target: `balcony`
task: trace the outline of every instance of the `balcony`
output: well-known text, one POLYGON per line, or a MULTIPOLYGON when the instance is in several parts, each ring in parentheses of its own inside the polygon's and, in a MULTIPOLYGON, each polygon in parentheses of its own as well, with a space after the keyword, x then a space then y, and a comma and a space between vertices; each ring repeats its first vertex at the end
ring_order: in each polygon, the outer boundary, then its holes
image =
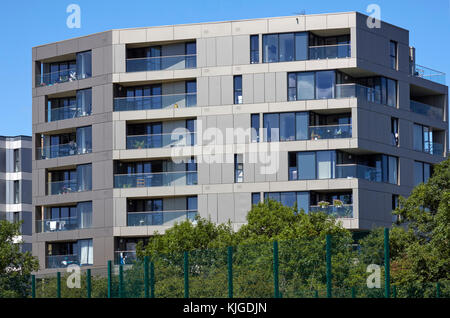
POLYGON ((78 147, 76 142, 71 142, 71 143, 55 145, 50 146, 38 147, 36 156, 37 160, 41 160, 57 158, 71 156, 92 153, 92 148, 89 144, 88 147, 78 147))
POLYGON ((336 125, 314 126, 309 126, 309 135, 312 140, 327 139, 351 138, 352 138, 352 124, 346 124, 344 125, 336 125))
POLYGON ((179 172, 171 172, 149 173, 127 174, 118 175, 114 175, 114 188, 128 188, 151 187, 176 186, 197 185, 197 171, 181 171, 179 172))
POLYGON ((128 212, 127 219, 127 226, 173 226, 177 222, 181 222, 187 220, 193 221, 197 214, 197 210, 178 210, 174 211, 162 211, 140 212, 128 212))
POLYGON ((309 212, 311 213, 318 212, 322 212, 334 217, 339 218, 353 218, 353 205, 347 205, 345 204, 341 206, 328 205, 316 206, 310 206, 310 208, 309 212))
POLYGON ((443 110, 440 108, 432 106, 419 102, 411 100, 410 103, 410 110, 415 113, 416 113, 439 120, 443 121, 443 110))
POLYGON ((77 254, 72 254, 68 255, 57 255, 47 256, 46 259, 46 267, 49 268, 63 268, 68 267, 68 266, 73 264, 78 265, 80 264, 79 257, 77 254))
POLYGON ((191 146, 195 145, 195 141, 196 133, 168 133, 166 134, 137 135, 127 136, 127 149, 148 149, 152 148, 173 147, 182 147, 191 146))
POLYGON ((313 46, 309 46, 309 60, 320 59, 346 58, 351 57, 351 44, 339 44, 337 45, 331 45, 313 46))
POLYGON ((435 70, 416 64, 411 67, 411 68, 411 70, 412 76, 421 78, 438 83, 439 84, 445 85, 446 83, 446 74, 442 72, 435 70))
POLYGON ((380 182, 382 181, 382 173, 381 169, 377 169, 376 167, 372 167, 356 164, 341 164, 336 166, 336 178, 353 178, 364 179, 369 181, 380 182))
POLYGON ((424 142, 424 147, 423 152, 433 155, 439 156, 443 156, 444 152, 444 148, 443 144, 435 142, 424 142))
POLYGON ((68 119, 83 117, 91 115, 91 109, 86 109, 78 107, 75 105, 71 106, 68 106, 51 109, 52 110, 47 111, 47 121, 50 122, 68 119))
POLYGON ((114 98, 114 111, 121 111, 144 110, 157 109, 193 107, 197 106, 197 93, 184 93, 182 94, 152 95, 153 96, 128 97, 118 97, 114 98))
POLYGON ((82 229, 90 228, 92 221, 92 215, 85 215, 83 220, 77 217, 71 217, 54 219, 36 220, 36 233, 46 233, 53 232, 68 231, 82 229))
POLYGON ((126 72, 156 71, 161 70, 171 70, 192 69, 197 67, 196 60, 197 54, 188 54, 186 55, 158 56, 156 57, 130 58, 126 60, 126 72))

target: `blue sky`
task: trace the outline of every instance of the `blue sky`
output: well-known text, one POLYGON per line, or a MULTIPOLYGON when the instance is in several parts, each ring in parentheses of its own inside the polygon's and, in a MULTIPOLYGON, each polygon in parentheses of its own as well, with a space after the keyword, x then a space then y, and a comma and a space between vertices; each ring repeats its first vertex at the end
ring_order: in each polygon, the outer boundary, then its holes
POLYGON ((4 2, 0 11, 0 29, 2 33, 2 46, 0 50, 0 88, 1 96, 0 135, 8 135, 31 134, 31 47, 39 45, 116 28, 125 28, 254 18, 293 15, 303 11, 307 14, 354 11, 365 13, 368 4, 376 4, 380 6, 382 20, 410 30, 410 44, 416 47, 417 63, 450 74, 450 0, 419 1, 415 0, 339 0, 316 0, 312 1, 292 0, 178 0, 165 1, 159 0, 42 0, 38 1, 17 0, 4 2), (69 29, 66 25, 67 14, 66 7, 73 3, 81 6, 81 29, 69 29))

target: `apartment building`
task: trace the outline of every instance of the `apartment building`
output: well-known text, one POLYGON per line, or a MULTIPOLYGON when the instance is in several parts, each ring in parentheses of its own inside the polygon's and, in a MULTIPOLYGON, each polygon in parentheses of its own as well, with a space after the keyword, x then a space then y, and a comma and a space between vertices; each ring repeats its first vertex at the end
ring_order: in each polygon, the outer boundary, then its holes
POLYGON ((32 138, 29 136, 0 136, 0 220, 6 220, 12 222, 16 222, 23 221, 21 228, 21 236, 15 239, 23 241, 22 251, 32 251, 32 167, 32 138))
POLYGON ((445 74, 417 65, 407 30, 382 22, 380 28, 370 28, 365 15, 351 12, 115 30, 40 46, 33 48, 33 222, 33 254, 39 257, 42 273, 73 264, 94 267, 104 266, 109 259, 124 265, 135 257, 136 242, 147 240, 155 231, 162 233, 177 221, 194 218, 197 214, 218 223, 231 221, 235 229, 246 222, 246 215, 253 204, 271 198, 309 212, 324 211, 337 217, 345 227, 355 231, 365 231, 377 226, 390 226, 393 220, 392 211, 400 195, 407 196, 415 185, 428 179, 434 166, 446 157, 448 146, 448 89, 445 85, 445 74))

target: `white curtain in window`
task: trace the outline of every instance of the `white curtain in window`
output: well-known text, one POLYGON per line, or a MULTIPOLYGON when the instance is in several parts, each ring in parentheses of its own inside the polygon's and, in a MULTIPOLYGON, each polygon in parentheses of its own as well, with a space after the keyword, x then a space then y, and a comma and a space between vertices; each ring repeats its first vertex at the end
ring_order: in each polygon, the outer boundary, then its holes
POLYGON ((78 241, 80 252, 80 265, 92 265, 93 263, 93 252, 92 239, 88 240, 82 240, 78 241))
POLYGON ((82 202, 77 205, 77 207, 79 218, 79 227, 82 229, 91 227, 92 219, 92 202, 82 202))

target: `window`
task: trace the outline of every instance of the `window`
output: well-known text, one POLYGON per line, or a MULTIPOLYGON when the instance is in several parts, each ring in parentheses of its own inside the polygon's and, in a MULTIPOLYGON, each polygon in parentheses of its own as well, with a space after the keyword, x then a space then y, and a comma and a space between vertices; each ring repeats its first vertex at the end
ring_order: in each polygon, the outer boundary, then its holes
POLYGON ((432 165, 427 163, 415 161, 414 164, 414 186, 416 186, 421 183, 427 183, 432 174, 432 165))
POLYGON ((299 113, 290 112, 288 113, 272 113, 264 114, 263 119, 264 137, 264 141, 268 142, 281 141, 306 140, 308 139, 308 134, 309 116, 308 112, 297 112, 299 113))
POLYGON ((186 68, 196 68, 196 42, 190 42, 185 44, 185 52, 186 56, 185 65, 186 68))
POLYGON ((392 145, 397 146, 399 145, 399 131, 398 122, 398 118, 391 118, 391 132, 392 142, 391 140, 392 145))
POLYGON ((433 148, 433 131, 430 127, 417 124, 414 124, 413 129, 413 140, 414 150, 419 151, 420 151, 432 154, 434 149, 433 148))
POLYGON ((197 87, 195 79, 194 81, 186 81, 185 85, 186 97, 186 107, 196 106, 197 102, 197 87))
POLYGON ((259 35, 251 35, 250 38, 250 62, 251 64, 255 64, 259 63, 259 35))
POLYGON ((388 156, 388 182, 392 184, 397 184, 398 182, 398 160, 396 157, 388 156))
POLYGON ((17 223, 20 222, 20 212, 14 212, 13 215, 13 223, 17 223))
POLYGON ((92 151, 92 127, 90 126, 86 126, 88 127, 83 127, 77 128, 76 133, 77 137, 76 138, 76 142, 78 154, 82 154, 91 153, 92 151))
POLYGON ((299 100, 328 99, 335 99, 336 75, 335 71, 320 71, 316 72, 310 72, 288 73, 288 101, 299 100))
POLYGON ((298 152, 297 155, 297 170, 298 180, 309 180, 316 179, 316 153, 314 152, 298 152))
POLYGON ((83 165, 78 165, 76 171, 77 177, 76 179, 78 183, 78 191, 91 191, 92 189, 92 165, 90 164, 85 164, 83 165))
POLYGON ((234 104, 241 104, 243 103, 242 94, 242 76, 240 75, 236 75, 238 76, 234 76, 234 104))
POLYGON ((14 193, 13 196, 14 204, 19 204, 20 202, 20 182, 19 180, 15 180, 13 183, 14 190, 13 188, 14 193))
MULTIPOLYGON (((395 211, 399 206, 399 196, 394 194, 393 196, 392 194, 392 211, 395 211)), ((392 221, 393 223, 397 223, 399 220, 399 216, 394 214, 392 214, 392 221)))
POLYGON ((76 113, 71 117, 80 117, 90 115, 92 110, 92 89, 88 88, 90 89, 85 89, 77 91, 76 100, 77 104, 77 108, 76 113))
POLYGON ((79 262, 81 266, 86 265, 92 265, 93 263, 93 243, 92 239, 88 239, 86 240, 80 240, 78 241, 79 255, 79 262))
POLYGON ((251 125, 252 131, 251 133, 252 137, 251 141, 254 142, 259 142, 260 140, 260 115, 258 114, 252 114, 251 117, 251 125))
POLYGON ((387 79, 387 105, 392 107, 396 107, 397 103, 397 83, 395 80, 387 79))
POLYGON ((310 212, 309 211, 310 203, 310 192, 269 192, 264 194, 264 199, 267 200, 269 199, 277 201, 284 205, 292 208, 296 206, 298 211, 302 210, 306 213, 310 212))
POLYGON ((295 113, 282 113, 278 116, 280 116, 280 125, 279 123, 280 131, 280 141, 291 141, 295 140, 296 135, 295 132, 295 113))
POLYGON ((292 33, 270 34, 263 35, 263 63, 284 62, 298 60, 308 60, 308 32, 300 32, 298 33, 292 33))
POLYGON ((77 70, 77 75, 78 79, 82 79, 91 77, 92 75, 92 64, 91 51, 87 51, 85 52, 77 53, 77 60, 76 64, 77 70))
POLYGON ((297 152, 289 153, 288 158, 289 180, 303 180, 326 179, 331 179, 335 177, 336 155, 336 151, 318 151, 316 152, 297 152))
POLYGON ((242 183, 244 179, 244 174, 243 159, 243 155, 241 154, 236 154, 234 155, 235 171, 235 183, 242 183))
POLYGON ((13 153, 14 159, 14 172, 19 172, 20 170, 20 149, 14 149, 13 153))
POLYGON ((264 114, 263 119, 264 137, 264 141, 267 142, 274 142, 279 141, 279 116, 278 112, 273 114, 264 114))
POLYGON ((393 41, 390 41, 390 66, 392 69, 397 70, 397 42, 393 41))
POLYGON ((257 193, 253 193, 251 194, 252 200, 252 205, 258 205, 260 203, 261 199, 261 195, 258 191, 257 193))

